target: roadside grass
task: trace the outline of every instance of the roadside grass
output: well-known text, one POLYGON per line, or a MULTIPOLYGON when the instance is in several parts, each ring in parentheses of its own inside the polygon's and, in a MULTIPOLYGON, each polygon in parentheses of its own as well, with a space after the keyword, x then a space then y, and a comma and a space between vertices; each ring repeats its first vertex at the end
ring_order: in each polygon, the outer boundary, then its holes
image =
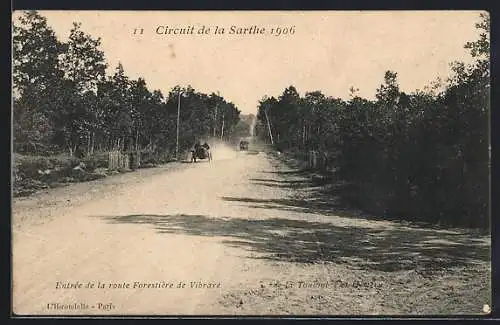
POLYGON ((106 176, 106 173, 101 169, 105 169, 107 165, 107 157, 103 154, 98 154, 80 159, 66 155, 44 156, 31 156, 18 154, 14 154, 12 164, 12 188, 14 197, 27 196, 41 189, 56 187, 62 184, 86 181, 97 179, 106 176))
MULTIPOLYGON (((78 158, 63 154, 48 156, 36 156, 14 153, 12 161, 12 187, 13 197, 21 197, 28 196, 40 190, 50 188, 58 187, 66 184, 91 181, 120 173, 132 171, 131 169, 111 170, 108 169, 108 152, 100 152, 82 158, 78 158)), ((139 168, 152 168, 156 167, 160 164, 167 163, 163 159, 152 157, 146 157, 139 168)))

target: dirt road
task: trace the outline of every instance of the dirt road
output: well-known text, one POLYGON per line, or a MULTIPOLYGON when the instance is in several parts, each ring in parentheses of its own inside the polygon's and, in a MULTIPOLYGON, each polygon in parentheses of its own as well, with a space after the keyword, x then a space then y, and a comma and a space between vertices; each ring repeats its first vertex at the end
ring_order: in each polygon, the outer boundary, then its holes
POLYGON ((414 227, 409 224, 374 219, 335 207, 335 200, 320 195, 321 186, 274 155, 262 154, 249 155, 220 149, 214 149, 214 161, 191 164, 173 164, 51 190, 13 201, 13 309, 16 314, 86 315, 243 315, 248 314, 285 315, 296 314, 321 315, 475 314, 482 314, 483 305, 490 302, 489 238, 472 232, 414 227))

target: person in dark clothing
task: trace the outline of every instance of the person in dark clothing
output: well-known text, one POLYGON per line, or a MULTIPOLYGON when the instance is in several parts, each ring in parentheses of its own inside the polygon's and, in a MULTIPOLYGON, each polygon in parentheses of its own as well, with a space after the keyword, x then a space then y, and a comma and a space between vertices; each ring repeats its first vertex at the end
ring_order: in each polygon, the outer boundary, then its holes
POLYGON ((202 146, 203 147, 207 150, 211 149, 210 148, 210 147, 206 141, 202 146))

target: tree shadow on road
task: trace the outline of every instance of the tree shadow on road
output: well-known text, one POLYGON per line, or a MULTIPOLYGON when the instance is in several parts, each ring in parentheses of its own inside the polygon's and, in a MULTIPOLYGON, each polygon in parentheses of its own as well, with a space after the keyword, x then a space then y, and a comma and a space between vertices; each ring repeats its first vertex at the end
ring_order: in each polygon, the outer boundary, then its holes
POLYGON ((317 186, 312 180, 273 180, 262 178, 252 178, 248 180, 250 180, 253 184, 261 186, 280 188, 293 188, 291 189, 305 188, 317 186))
POLYGON ((273 209, 285 211, 304 213, 319 214, 329 216, 338 216, 351 217, 352 215, 351 211, 342 208, 341 204, 333 199, 309 198, 290 198, 270 199, 266 199, 243 197, 221 197, 225 201, 244 203, 246 207, 262 209, 273 209))
POLYGON ((214 218, 201 215, 138 215, 102 217, 113 223, 135 223, 152 225, 158 232, 165 234, 183 234, 195 236, 224 237, 223 243, 258 253, 254 258, 301 263, 317 263, 328 262, 341 264, 346 263, 356 268, 375 270, 390 272, 409 269, 416 269, 423 273, 438 271, 448 267, 490 261, 489 245, 468 234, 406 228, 381 229, 364 227, 343 227, 328 223, 280 218, 253 220, 234 218, 214 218))
MULTIPOLYGON (((367 209, 358 203, 359 189, 356 185, 339 180, 334 172, 320 172, 301 167, 303 165, 294 160, 281 157, 277 157, 272 162, 272 170, 260 170, 261 177, 248 179, 255 185, 264 187, 294 190, 294 194, 285 199, 270 199, 262 200, 250 198, 224 198, 230 201, 237 201, 249 203, 248 207, 257 208, 275 209, 279 210, 328 215, 341 215, 346 217, 370 220, 382 220, 395 222, 402 226, 408 227, 434 229, 451 229, 447 224, 440 224, 420 218, 407 218, 394 213, 386 213, 383 207, 367 209)), ((475 232, 480 235, 489 235, 488 229, 472 229, 467 231, 475 232)))

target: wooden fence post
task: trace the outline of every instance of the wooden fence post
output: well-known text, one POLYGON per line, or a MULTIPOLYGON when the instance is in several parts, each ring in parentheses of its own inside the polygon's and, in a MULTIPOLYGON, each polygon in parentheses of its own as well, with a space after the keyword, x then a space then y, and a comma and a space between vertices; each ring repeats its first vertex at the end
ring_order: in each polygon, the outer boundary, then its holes
POLYGON ((114 158, 115 158, 112 151, 108 152, 108 168, 109 170, 113 170, 115 165, 114 162, 114 158))
POLYGON ((110 170, 125 169, 130 169, 130 160, 129 155, 125 153, 121 153, 120 151, 111 151, 109 152, 108 153, 108 169, 110 170))

